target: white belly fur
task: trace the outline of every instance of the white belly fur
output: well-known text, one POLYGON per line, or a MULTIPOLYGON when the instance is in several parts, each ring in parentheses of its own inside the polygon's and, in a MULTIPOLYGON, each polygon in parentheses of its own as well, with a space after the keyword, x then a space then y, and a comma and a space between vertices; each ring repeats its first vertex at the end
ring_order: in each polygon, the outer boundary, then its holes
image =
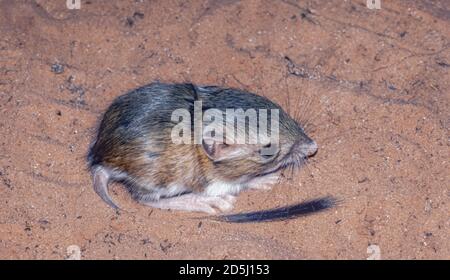
POLYGON ((251 180, 243 184, 241 183, 237 183, 220 181, 216 181, 207 186, 203 193, 208 196, 216 196, 233 195, 237 195, 241 191, 245 189, 251 188, 252 189, 269 190, 273 185, 277 183, 279 178, 279 173, 271 174, 263 177, 258 177, 251 180))

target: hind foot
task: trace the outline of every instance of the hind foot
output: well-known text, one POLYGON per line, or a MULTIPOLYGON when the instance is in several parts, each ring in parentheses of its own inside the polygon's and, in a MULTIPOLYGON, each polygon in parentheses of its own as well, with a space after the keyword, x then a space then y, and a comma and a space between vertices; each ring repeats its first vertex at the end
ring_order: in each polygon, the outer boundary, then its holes
POLYGON ((217 209, 223 212, 229 211, 233 208, 233 204, 235 200, 235 197, 231 195, 217 196, 207 196, 200 194, 188 193, 190 194, 186 194, 174 197, 167 198, 163 198, 157 201, 140 201, 142 204, 156 208, 188 211, 199 212, 204 212, 210 214, 215 214, 217 209))

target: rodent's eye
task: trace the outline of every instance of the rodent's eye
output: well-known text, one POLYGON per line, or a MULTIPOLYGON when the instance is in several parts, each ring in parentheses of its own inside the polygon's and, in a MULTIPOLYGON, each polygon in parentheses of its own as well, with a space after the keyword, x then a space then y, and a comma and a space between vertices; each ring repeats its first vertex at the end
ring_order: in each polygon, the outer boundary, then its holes
POLYGON ((278 154, 278 150, 276 146, 277 145, 270 144, 265 145, 259 150, 259 154, 264 160, 268 160, 273 158, 278 154))
POLYGON ((261 156, 265 159, 269 159, 273 157, 275 155, 265 154, 261 154, 261 156))

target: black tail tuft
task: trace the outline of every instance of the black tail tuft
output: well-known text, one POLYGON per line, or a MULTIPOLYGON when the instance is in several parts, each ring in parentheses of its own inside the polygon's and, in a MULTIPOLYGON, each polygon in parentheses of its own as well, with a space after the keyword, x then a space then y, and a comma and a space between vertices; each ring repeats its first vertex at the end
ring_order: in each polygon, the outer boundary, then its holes
POLYGON ((268 222, 292 219, 296 218, 300 216, 304 216, 325 210, 326 210, 338 205, 342 201, 340 201, 335 198, 330 196, 303 202, 296 204, 283 207, 266 210, 245 213, 226 215, 219 216, 213 219, 218 221, 234 223, 245 223, 268 222))

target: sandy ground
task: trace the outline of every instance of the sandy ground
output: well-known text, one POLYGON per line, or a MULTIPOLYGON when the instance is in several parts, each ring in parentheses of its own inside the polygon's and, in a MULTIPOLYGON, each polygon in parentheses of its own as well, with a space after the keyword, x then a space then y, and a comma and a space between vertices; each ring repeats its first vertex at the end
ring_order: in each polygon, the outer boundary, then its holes
POLYGON ((252 1, 220 0, 186 1, 81 1, 81 10, 68 10, 64 1, 0 1, 0 259, 65 259, 69 245, 79 245, 82 259, 162 259, 183 258, 232 259, 365 259, 369 257, 387 259, 450 259, 450 157, 449 138, 450 116, 450 1, 382 1, 381 10, 368 10, 364 0, 352 1, 252 1), (201 214, 157 210, 136 204, 120 184, 112 185, 112 198, 129 211, 118 214, 108 208, 93 191, 84 159, 99 117, 113 99, 128 90, 155 80, 170 82, 191 81, 198 84, 212 84, 243 88, 274 99, 291 112, 300 111, 310 123, 307 128, 321 148, 310 164, 288 181, 270 191, 247 191, 239 196, 234 212, 269 208, 327 195, 333 195, 344 199, 344 203, 334 210, 291 221, 245 225, 227 224, 197 219, 201 214))

